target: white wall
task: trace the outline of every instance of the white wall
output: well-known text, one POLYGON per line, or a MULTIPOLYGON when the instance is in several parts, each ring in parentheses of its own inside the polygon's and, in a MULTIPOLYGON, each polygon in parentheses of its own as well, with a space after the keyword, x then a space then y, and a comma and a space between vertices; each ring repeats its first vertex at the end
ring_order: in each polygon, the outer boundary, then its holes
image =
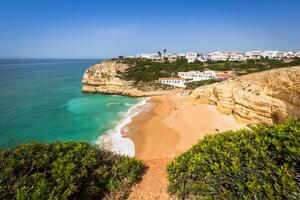
POLYGON ((185 82, 185 80, 159 80, 160 83, 174 86, 179 87, 186 87, 185 82))

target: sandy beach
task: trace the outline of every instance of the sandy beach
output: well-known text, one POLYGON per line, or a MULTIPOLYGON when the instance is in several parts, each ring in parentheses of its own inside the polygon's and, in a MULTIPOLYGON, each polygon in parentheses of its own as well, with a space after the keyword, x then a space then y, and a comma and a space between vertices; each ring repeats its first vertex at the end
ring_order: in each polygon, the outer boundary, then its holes
POLYGON ((184 99, 186 98, 178 93, 176 94, 153 97, 148 101, 155 104, 155 107, 149 111, 140 114, 133 118, 132 122, 128 126, 128 132, 122 134, 134 141, 135 149, 135 157, 145 160, 167 158, 171 158, 185 151, 193 145, 197 143, 200 139, 209 134, 216 134, 216 133, 228 130, 238 130, 247 126, 236 122, 233 116, 219 113, 216 109, 215 106, 202 104, 194 104, 184 99))

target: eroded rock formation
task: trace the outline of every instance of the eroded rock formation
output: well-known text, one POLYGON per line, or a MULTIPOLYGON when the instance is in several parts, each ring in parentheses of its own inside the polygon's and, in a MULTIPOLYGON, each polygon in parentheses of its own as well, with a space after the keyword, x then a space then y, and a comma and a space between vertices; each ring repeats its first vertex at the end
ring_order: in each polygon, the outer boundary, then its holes
POLYGON ((187 99, 200 103, 205 103, 217 105, 218 110, 224 113, 229 113, 234 115, 238 121, 242 121, 250 124, 259 123, 263 123, 270 124, 292 118, 296 119, 300 119, 300 66, 295 67, 276 69, 248 75, 242 76, 232 80, 228 80, 223 82, 197 88, 187 99))

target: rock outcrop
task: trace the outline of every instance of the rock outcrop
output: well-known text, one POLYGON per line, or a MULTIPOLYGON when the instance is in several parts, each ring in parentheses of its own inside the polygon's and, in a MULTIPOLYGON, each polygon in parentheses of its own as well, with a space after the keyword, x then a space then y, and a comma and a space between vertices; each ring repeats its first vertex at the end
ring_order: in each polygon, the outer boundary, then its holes
POLYGON ((296 119, 300 119, 300 67, 281 68, 252 74, 239 77, 235 79, 229 80, 223 82, 197 88, 196 90, 192 92, 188 99, 196 102, 203 103, 213 104, 217 106, 218 110, 224 113, 233 114, 238 121, 242 121, 251 124, 260 123, 271 124, 275 122, 280 122, 291 118, 296 119))
POLYGON ((120 95, 136 97, 140 97, 166 94, 170 92, 169 90, 164 90, 157 88, 152 87, 145 84, 141 86, 137 86, 134 82, 130 81, 123 80, 120 76, 120 72, 124 72, 129 66, 125 64, 114 61, 108 60, 110 61, 105 61, 101 63, 98 63, 88 68, 85 72, 83 76, 82 82, 83 86, 82 87, 82 91, 88 93, 116 94, 120 95))

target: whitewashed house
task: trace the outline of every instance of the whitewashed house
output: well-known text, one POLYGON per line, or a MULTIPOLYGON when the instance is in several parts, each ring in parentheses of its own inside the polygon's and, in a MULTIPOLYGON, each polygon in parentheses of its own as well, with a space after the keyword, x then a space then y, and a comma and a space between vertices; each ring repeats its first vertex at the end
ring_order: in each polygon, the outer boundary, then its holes
POLYGON ((222 52, 218 51, 214 52, 208 54, 210 58, 210 60, 215 61, 225 61, 229 59, 228 55, 226 55, 222 52))
POLYGON ((157 54, 138 54, 137 53, 136 58, 144 58, 154 60, 160 60, 161 58, 162 57, 157 54))
POLYGON ((159 83, 170 85, 178 87, 186 87, 185 82, 186 84, 186 80, 183 78, 159 78, 159 83))
POLYGON ((145 58, 150 59, 150 54, 138 54, 137 53, 136 58, 145 58))
POLYGON ((178 72, 178 76, 182 78, 187 79, 187 81, 200 81, 204 80, 213 79, 215 78, 215 72, 213 71, 206 71, 202 72, 198 71, 189 71, 187 72, 178 72))
POLYGON ((272 59, 276 56, 276 52, 274 51, 264 51, 262 54, 263 58, 267 58, 272 59))
POLYGON ((294 54, 296 58, 297 57, 300 58, 300 51, 299 51, 294 54))
POLYGON ((189 52, 185 54, 185 56, 188 61, 188 63, 194 62, 197 58, 197 53, 191 52, 189 52))
POLYGON ((174 61, 178 59, 180 57, 176 54, 166 54, 165 53, 164 58, 166 58, 170 61, 174 61))
POLYGON ((179 57, 185 57, 186 55, 186 53, 181 53, 177 54, 179 57))
POLYGON ((245 53, 245 57, 246 61, 247 59, 254 60, 261 59, 262 57, 262 52, 260 51, 249 51, 245 53))
POLYGON ((207 62, 209 60, 209 56, 207 55, 202 54, 198 56, 197 59, 198 61, 203 62, 207 62))
POLYGON ((238 52, 225 52, 224 54, 228 56, 228 60, 231 61, 240 61, 244 60, 244 55, 242 53, 238 52))
POLYGON ((284 52, 276 51, 264 51, 262 54, 262 55, 264 58, 273 59, 282 59, 284 56, 284 52))
POLYGON ((161 60, 162 57, 160 55, 156 54, 150 54, 150 59, 153 60, 161 60))
POLYGON ((295 57, 295 54, 293 52, 289 51, 290 52, 284 52, 284 53, 283 57, 286 58, 290 59, 295 57))

